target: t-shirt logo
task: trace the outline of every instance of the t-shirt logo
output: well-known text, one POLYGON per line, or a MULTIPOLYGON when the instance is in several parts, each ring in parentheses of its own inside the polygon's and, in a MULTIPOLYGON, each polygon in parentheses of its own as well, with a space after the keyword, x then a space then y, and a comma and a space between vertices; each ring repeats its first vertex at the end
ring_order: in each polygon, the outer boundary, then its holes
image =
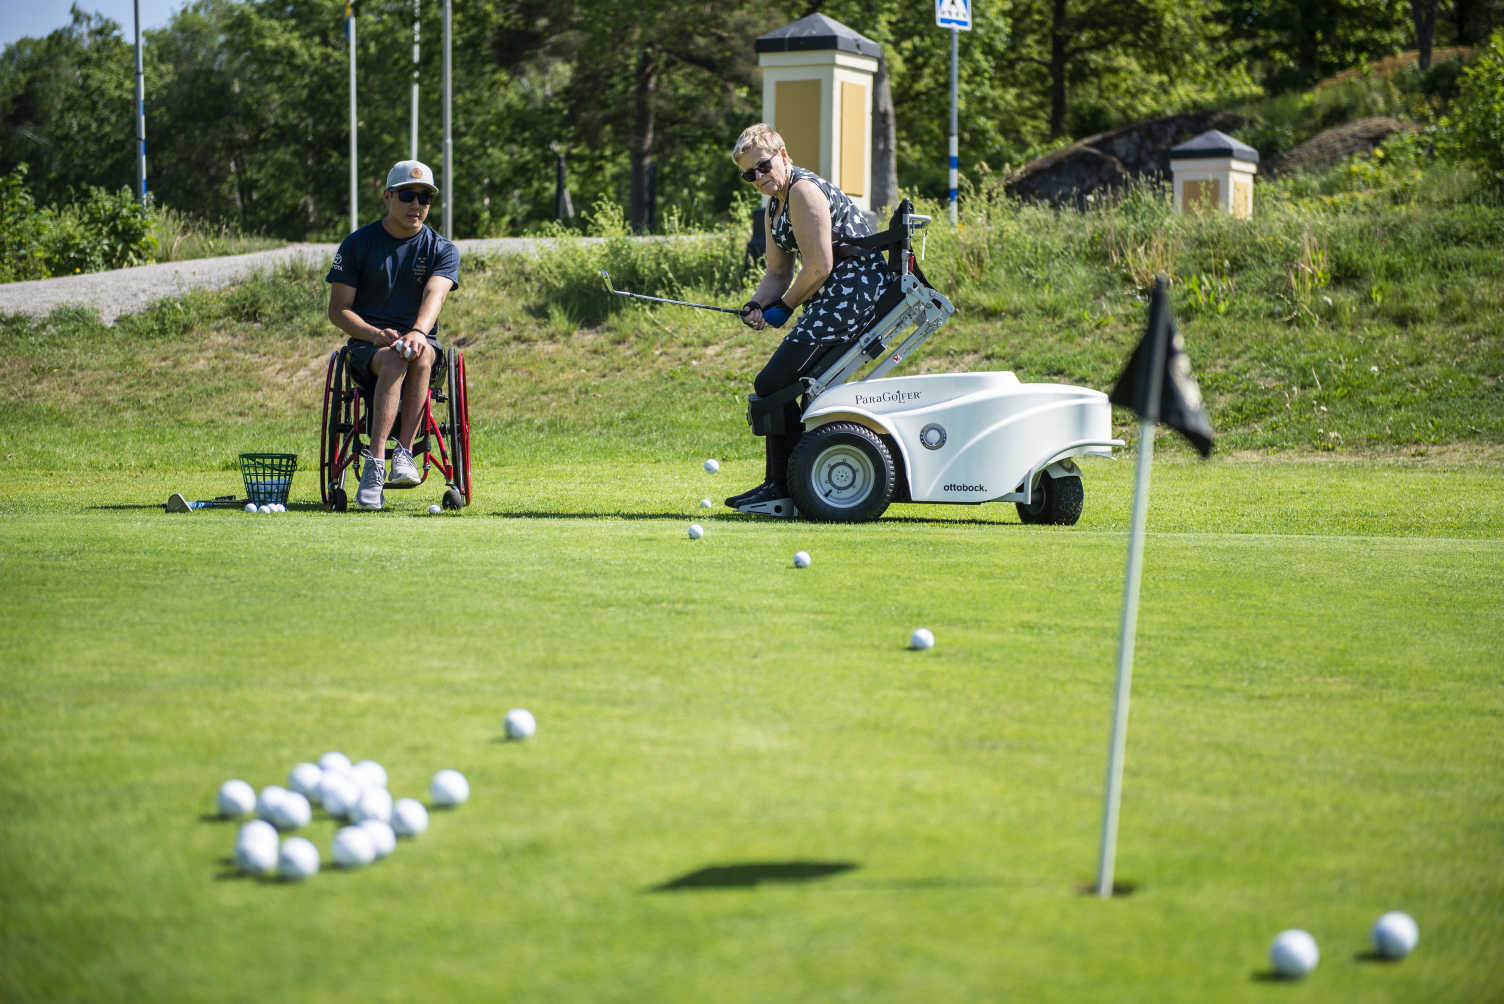
POLYGON ((429 272, 429 263, 426 255, 420 253, 415 257, 413 268, 414 276, 420 284, 426 282, 429 272))

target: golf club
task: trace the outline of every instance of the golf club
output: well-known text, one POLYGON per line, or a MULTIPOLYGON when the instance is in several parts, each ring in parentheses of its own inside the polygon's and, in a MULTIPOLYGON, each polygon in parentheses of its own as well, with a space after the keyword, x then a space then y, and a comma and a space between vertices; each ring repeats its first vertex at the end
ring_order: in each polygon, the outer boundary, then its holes
POLYGON ((640 300, 664 303, 729 313, 738 316, 742 316, 744 310, 736 308, 729 308, 651 296, 613 288, 608 271, 602 268, 601 273, 608 292, 640 300))

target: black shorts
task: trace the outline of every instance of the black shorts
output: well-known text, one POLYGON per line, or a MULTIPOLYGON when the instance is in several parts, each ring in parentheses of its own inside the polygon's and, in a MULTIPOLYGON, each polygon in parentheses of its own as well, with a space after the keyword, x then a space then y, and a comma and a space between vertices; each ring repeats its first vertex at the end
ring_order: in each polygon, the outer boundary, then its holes
MULTIPOLYGON (((375 375, 371 367, 372 360, 380 347, 371 342, 351 337, 346 344, 346 364, 353 379, 368 391, 375 385, 375 375)), ((443 350, 437 339, 430 335, 426 338, 429 345, 435 352, 435 361, 431 374, 431 382, 441 377, 444 372, 443 357, 443 350)))

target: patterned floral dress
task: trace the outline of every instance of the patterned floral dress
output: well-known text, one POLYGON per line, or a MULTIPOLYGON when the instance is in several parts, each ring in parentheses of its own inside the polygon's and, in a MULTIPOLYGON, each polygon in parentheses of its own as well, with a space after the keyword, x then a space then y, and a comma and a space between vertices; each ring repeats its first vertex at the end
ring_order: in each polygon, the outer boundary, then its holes
MULTIPOLYGON (((873 254, 839 260, 823 284, 805 303, 795 326, 785 338, 787 342, 810 344, 837 342, 852 338, 870 321, 877 301, 886 288, 888 280, 887 264, 883 254, 873 254)), ((829 201, 832 239, 838 245, 842 239, 869 236, 872 231, 860 209, 837 187, 810 171, 794 166, 790 188, 795 182, 808 181, 817 186, 829 201)), ((799 250, 788 212, 779 213, 779 200, 773 197, 769 205, 770 219, 777 214, 770 230, 772 240, 785 252, 795 255, 799 250)))

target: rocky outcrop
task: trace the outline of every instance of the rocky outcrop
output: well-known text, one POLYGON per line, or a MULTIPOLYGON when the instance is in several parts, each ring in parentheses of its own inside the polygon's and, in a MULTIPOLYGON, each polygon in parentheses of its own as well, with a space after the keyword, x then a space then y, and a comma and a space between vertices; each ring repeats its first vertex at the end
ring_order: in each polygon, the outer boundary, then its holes
POLYGON ((1058 205, 1085 206, 1088 196, 1102 191, 1119 190, 1135 179, 1170 181, 1169 151, 1175 146, 1213 128, 1233 135, 1246 121, 1239 116, 1222 110, 1164 117, 1088 137, 1033 161, 1008 180, 1004 188, 1011 196, 1058 205))
POLYGON ((1321 170, 1335 165, 1355 154, 1371 152, 1395 132, 1415 127, 1391 118, 1371 116, 1328 129, 1291 149, 1268 160, 1261 171, 1272 177, 1307 170, 1321 170))

